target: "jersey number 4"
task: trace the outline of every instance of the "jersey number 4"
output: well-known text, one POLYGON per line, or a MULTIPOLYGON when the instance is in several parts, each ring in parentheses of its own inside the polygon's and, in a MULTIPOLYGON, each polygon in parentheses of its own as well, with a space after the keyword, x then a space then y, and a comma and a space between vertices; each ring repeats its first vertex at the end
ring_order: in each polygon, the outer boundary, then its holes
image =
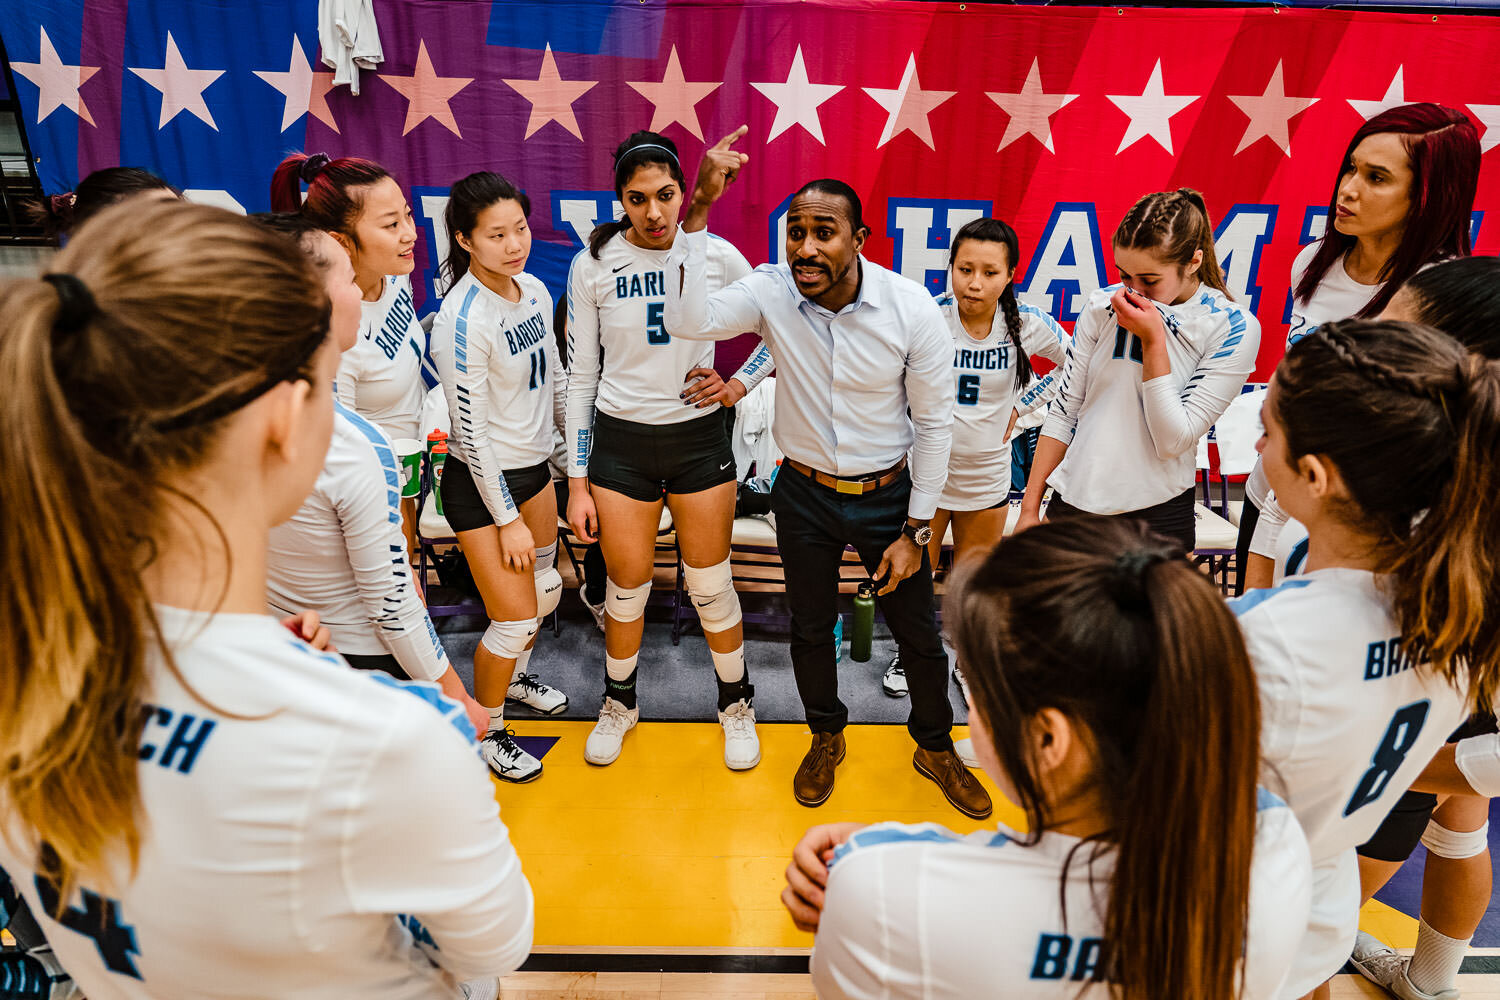
POLYGON ((1415 745, 1428 715, 1430 702, 1425 699, 1402 707, 1396 712, 1372 758, 1372 765, 1361 778, 1342 814, 1347 817, 1357 810, 1376 801, 1384 792, 1396 770, 1400 768, 1415 745))
POLYGON ((43 909, 62 925, 93 940, 105 965, 111 972, 137 979, 142 978, 130 955, 139 953, 133 926, 122 922, 119 901, 105 897, 85 888, 78 889, 82 905, 62 908, 60 891, 56 883, 42 874, 37 874, 34 881, 43 909))
POLYGON ((1143 349, 1140 340, 1123 328, 1117 328, 1115 343, 1113 354, 1113 359, 1125 359, 1128 353, 1129 359, 1137 363, 1143 363, 1143 349))
POLYGON ((662 345, 670 343, 670 335, 664 328, 664 302, 649 302, 647 306, 647 324, 646 335, 648 343, 654 345, 662 345))

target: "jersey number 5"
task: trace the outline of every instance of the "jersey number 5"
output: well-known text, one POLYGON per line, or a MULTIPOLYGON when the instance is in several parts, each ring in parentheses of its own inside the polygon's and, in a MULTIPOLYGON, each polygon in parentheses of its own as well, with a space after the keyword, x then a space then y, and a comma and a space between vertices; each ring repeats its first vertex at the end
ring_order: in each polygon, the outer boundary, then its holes
POLYGON ((1394 773, 1402 765, 1418 739, 1429 712, 1430 702, 1425 699, 1402 707, 1396 712, 1372 758, 1372 765, 1361 778, 1342 814, 1347 817, 1357 810, 1376 801, 1385 790, 1394 773))
POLYGON ((647 326, 646 335, 648 343, 654 345, 662 345, 670 342, 670 335, 664 328, 663 324, 664 302, 649 302, 647 306, 647 326))
POLYGON ((1143 363, 1143 350, 1140 340, 1123 328, 1117 328, 1115 344, 1113 354, 1113 359, 1123 359, 1127 357, 1127 350, 1129 359, 1137 363, 1143 363))
POLYGON ((979 400, 980 376, 976 374, 965 374, 958 377, 956 403, 964 405, 975 405, 979 400))
POLYGON ((139 952, 133 927, 121 921, 119 901, 101 896, 85 888, 78 888, 82 905, 62 908, 60 892, 56 882, 38 873, 33 881, 45 912, 64 926, 93 940, 104 963, 111 972, 140 980, 141 976, 131 957, 139 952))

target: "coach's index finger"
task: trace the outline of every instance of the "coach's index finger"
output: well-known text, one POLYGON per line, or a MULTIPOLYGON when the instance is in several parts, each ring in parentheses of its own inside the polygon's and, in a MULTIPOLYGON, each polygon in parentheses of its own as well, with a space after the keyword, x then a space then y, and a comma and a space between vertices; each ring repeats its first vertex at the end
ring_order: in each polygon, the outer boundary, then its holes
POLYGON ((740 127, 720 140, 712 149, 720 151, 728 151, 733 144, 748 133, 748 125, 742 124, 740 127))

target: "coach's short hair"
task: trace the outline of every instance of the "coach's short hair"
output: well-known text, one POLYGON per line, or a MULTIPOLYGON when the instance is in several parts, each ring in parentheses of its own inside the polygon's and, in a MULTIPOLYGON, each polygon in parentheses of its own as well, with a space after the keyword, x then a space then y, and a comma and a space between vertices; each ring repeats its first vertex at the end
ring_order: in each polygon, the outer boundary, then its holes
POLYGON ((849 208, 849 218, 852 228, 856 232, 862 229, 869 230, 863 220, 861 199, 852 187, 841 180, 829 178, 823 178, 808 182, 795 192, 793 199, 810 192, 816 192, 841 198, 845 200, 849 208))

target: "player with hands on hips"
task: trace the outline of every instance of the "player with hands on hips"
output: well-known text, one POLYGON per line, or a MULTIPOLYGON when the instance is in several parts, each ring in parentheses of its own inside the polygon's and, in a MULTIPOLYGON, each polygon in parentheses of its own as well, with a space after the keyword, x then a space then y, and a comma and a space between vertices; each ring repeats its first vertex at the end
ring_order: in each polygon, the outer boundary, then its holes
POLYGON ((692 200, 670 260, 665 320, 688 338, 724 340, 750 329, 763 338, 777 363, 778 383, 772 434, 784 456, 771 498, 791 615, 790 658, 813 740, 791 782, 796 800, 817 807, 833 794, 837 767, 846 757, 847 706, 839 699, 833 632, 838 614, 838 580, 845 551, 852 544, 878 589, 875 595, 898 647, 912 700, 907 729, 914 740, 913 768, 938 786, 955 809, 979 819, 993 811, 988 793, 954 752, 947 664, 936 622, 931 567, 925 550, 949 465, 955 393, 953 339, 939 307, 922 286, 867 259, 860 253, 869 234, 858 192, 835 177, 809 181, 788 199, 783 263, 765 266, 714 292, 705 283, 712 242, 706 231, 710 209, 748 160, 732 146, 747 133, 743 126, 705 152, 692 200))
MULTIPOLYGON (((417 593, 410 564, 405 560, 397 497, 388 485, 399 473, 394 448, 382 430, 336 402, 333 436, 316 484, 294 515, 271 530, 266 557, 268 607, 278 615, 311 608, 311 622, 304 616, 282 622, 317 649, 332 645, 353 667, 385 671, 393 676, 436 682, 449 697, 464 706, 476 728, 481 728, 488 716, 466 692, 417 593)), ((360 293, 347 255, 333 237, 299 214, 284 213, 255 217, 263 225, 292 239, 324 281, 331 304, 330 330, 341 351, 349 350, 357 338, 360 316, 360 293)))
MULTIPOLYGON (((761 346, 727 382, 712 371, 713 346, 687 339, 693 332, 667 321, 664 312, 669 277, 668 256, 676 238, 686 184, 674 142, 653 132, 640 131, 621 142, 614 155, 615 189, 625 216, 597 227, 571 265, 568 282, 567 438, 569 451, 568 522, 579 539, 600 542, 606 564, 605 693, 597 724, 585 743, 585 760, 599 766, 611 764, 622 751, 624 735, 638 723, 637 667, 663 503, 670 509, 688 593, 697 612, 714 665, 726 766, 737 771, 752 768, 760 761, 750 680, 745 668, 740 606, 729 559, 736 494, 734 458, 721 405, 732 405, 771 372, 770 354, 761 346)), ((705 283, 715 290, 750 272, 749 264, 728 242, 714 238, 705 283)))
POLYGON ((968 682, 971 736, 984 770, 1026 816, 1026 835, 1002 826, 961 836, 935 824, 837 824, 813 827, 795 847, 782 898, 798 928, 817 932, 810 966, 814 985, 823 1000, 964 1000, 995 995, 1017 1000, 1156 1000, 1168 997, 1273 1000, 1291 966, 1308 909, 1311 875, 1308 846, 1289 807, 1257 784, 1259 719, 1253 674, 1235 622, 1213 585, 1163 540, 1136 523, 1087 515, 1044 524, 956 567, 943 614, 968 682))
POLYGON ((528 196, 499 174, 482 170, 453 184, 444 217, 451 244, 444 271, 448 286, 431 333, 431 353, 439 374, 450 415, 449 453, 442 478, 444 516, 454 530, 484 602, 490 623, 474 653, 475 694, 489 715, 480 751, 501 780, 527 782, 541 775, 542 763, 518 745, 504 723, 505 700, 518 701, 547 716, 566 710, 567 697, 526 671, 541 619, 556 609, 563 582, 557 571, 557 510, 549 463, 553 448, 554 394, 561 363, 555 352, 551 328, 553 302, 544 284, 524 270, 532 247, 528 196))
POLYGON ((1081 510, 1142 520, 1189 552, 1195 546, 1196 445, 1238 394, 1255 365, 1260 335, 1259 321, 1229 296, 1215 253, 1213 231, 1201 194, 1182 188, 1145 196, 1128 211, 1114 233, 1113 248, 1122 283, 1092 292, 1080 314, 1060 377, 1060 386, 1042 429, 1023 501, 1020 529, 1038 523, 1045 489, 1054 490, 1047 517, 1064 517, 1081 510))
POLYGON ((12 586, 0 600, 0 687, 0 757, 8 762, 0 782, 0 863, 60 960, 86 996, 162 1000, 255 996, 302 1000, 460 998, 462 980, 509 975, 532 945, 533 896, 504 826, 465 711, 433 685, 350 668, 338 655, 314 650, 266 612, 265 554, 271 527, 295 513, 323 470, 336 418, 331 384, 340 358, 325 283, 286 238, 228 210, 193 204, 131 202, 100 212, 50 263, 45 277, 10 281, 0 288, 0 369, 29 373, 25 386, 0 400, 0 504, 16 514, 0 550, 12 586), (44 582, 29 571, 38 552, 54 553, 44 582))
POLYGON ((1392 320, 1327 322, 1292 347, 1275 372, 1262 408, 1264 469, 1279 501, 1309 531, 1305 572, 1272 589, 1253 590, 1233 602, 1258 677, 1264 718, 1262 751, 1308 836, 1314 867, 1313 910, 1287 996, 1327 996, 1327 981, 1350 956, 1357 929, 1361 887, 1355 857, 1473 705, 1492 705, 1500 672, 1500 585, 1486 568, 1500 559, 1500 497, 1488 486, 1500 472, 1500 364, 1480 357, 1436 329, 1392 320))

